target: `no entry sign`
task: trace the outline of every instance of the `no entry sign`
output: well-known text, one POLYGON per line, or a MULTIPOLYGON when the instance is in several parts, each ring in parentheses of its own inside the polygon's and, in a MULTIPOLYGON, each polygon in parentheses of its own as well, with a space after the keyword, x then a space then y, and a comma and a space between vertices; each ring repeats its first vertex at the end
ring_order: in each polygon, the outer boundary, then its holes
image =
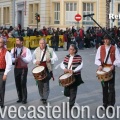
POLYGON ((82 18, 83 17, 79 14, 76 14, 75 16, 75 20, 79 22, 82 18))

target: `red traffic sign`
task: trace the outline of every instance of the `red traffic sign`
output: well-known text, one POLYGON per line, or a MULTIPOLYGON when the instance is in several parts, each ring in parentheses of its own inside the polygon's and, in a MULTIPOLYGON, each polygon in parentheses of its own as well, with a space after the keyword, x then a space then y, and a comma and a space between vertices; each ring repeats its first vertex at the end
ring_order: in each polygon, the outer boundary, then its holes
POLYGON ((79 14, 76 14, 75 16, 75 20, 79 22, 82 18, 83 17, 79 14))

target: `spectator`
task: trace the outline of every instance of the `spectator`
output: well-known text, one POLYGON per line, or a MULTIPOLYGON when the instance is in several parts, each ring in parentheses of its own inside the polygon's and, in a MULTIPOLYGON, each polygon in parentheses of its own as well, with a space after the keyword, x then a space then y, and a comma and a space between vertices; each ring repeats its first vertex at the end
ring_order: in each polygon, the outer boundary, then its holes
POLYGON ((84 49, 84 31, 82 27, 79 32, 80 34, 80 40, 79 49, 84 49))
POLYGON ((43 26, 43 28, 42 32, 43 36, 47 36, 48 34, 47 30, 45 26, 43 26))
POLYGON ((55 51, 58 51, 59 41, 59 31, 58 29, 55 33, 55 51))
POLYGON ((30 26, 30 29, 28 26, 27 32, 27 36, 33 36, 34 35, 33 32, 32 26, 30 26))
POLYGON ((63 35, 63 39, 64 43, 63 48, 64 46, 64 50, 67 50, 67 44, 68 40, 67 36, 67 32, 65 31, 63 35))
POLYGON ((6 49, 6 45, 8 37, 8 36, 6 32, 3 32, 1 38, 2 36, 4 42, 6 43, 4 44, 5 46, 6 49))
POLYGON ((19 37, 18 31, 17 27, 15 27, 12 32, 12 35, 14 38, 19 37))

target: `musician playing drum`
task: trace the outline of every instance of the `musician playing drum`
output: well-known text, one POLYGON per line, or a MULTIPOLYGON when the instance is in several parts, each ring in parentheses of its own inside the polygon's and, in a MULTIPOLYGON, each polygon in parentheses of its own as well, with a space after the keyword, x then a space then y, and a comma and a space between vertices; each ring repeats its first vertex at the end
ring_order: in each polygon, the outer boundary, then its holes
POLYGON ((38 80, 38 85, 39 93, 41 97, 41 101, 44 102, 42 103, 46 105, 47 104, 47 100, 49 95, 49 80, 51 79, 52 75, 52 66, 57 59, 58 59, 57 56, 53 50, 53 49, 47 46, 46 43, 45 39, 42 38, 39 42, 39 47, 35 49, 35 51, 33 53, 33 64, 35 64, 37 66, 44 66, 47 73, 47 77, 46 78, 42 80, 38 80))
MULTIPOLYGON (((98 70, 101 71, 102 71, 103 67, 107 67, 106 66, 110 67, 111 71, 112 69, 113 78, 108 81, 105 81, 104 84, 102 82, 103 96, 103 106, 105 109, 109 106, 114 106, 115 104, 115 66, 119 66, 120 62, 120 54, 117 48, 118 47, 116 47, 112 45, 111 46, 111 41, 109 37, 110 36, 105 35, 107 36, 104 36, 104 45, 100 46, 97 51, 95 59, 95 64, 98 65, 98 70)), ((110 110, 108 111, 112 113, 112 109, 108 109, 110 110)))
POLYGON ((81 70, 83 66, 83 61, 81 56, 79 55, 77 55, 77 47, 73 44, 71 44, 69 48, 69 54, 65 57, 63 62, 61 63, 61 67, 64 71, 64 73, 71 73, 73 74, 75 78, 75 82, 69 86, 65 87, 64 91, 64 95, 71 98, 69 100, 70 110, 74 105, 77 93, 77 89, 80 84, 83 83, 81 76, 81 70))
POLYGON ((13 62, 15 66, 14 71, 15 80, 18 97, 18 99, 17 103, 23 102, 21 103, 26 104, 27 102, 27 84, 26 86, 27 80, 28 67, 27 65, 32 59, 31 51, 27 48, 23 46, 24 39, 22 38, 24 37, 20 37, 16 38, 16 47, 14 47, 11 51, 12 58, 12 62, 13 62))

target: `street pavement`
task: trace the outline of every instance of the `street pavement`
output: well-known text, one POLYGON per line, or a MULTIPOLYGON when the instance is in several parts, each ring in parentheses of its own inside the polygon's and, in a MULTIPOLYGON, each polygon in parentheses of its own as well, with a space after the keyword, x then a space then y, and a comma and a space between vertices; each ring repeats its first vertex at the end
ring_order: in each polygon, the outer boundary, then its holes
MULTIPOLYGON (((84 64, 83 66, 82 73, 82 78, 84 82, 84 84, 83 84, 78 87, 78 91, 76 101, 76 106, 80 106, 78 107, 85 106, 89 106, 90 108, 90 112, 92 117, 95 117, 95 120, 99 120, 98 119, 96 116, 96 110, 99 105, 102 105, 102 91, 100 82, 97 80, 96 75, 96 71, 97 67, 94 63, 95 56, 96 52, 96 49, 94 48, 88 48, 90 49, 79 50, 78 53, 79 54, 82 56, 84 64)), ((59 66, 59 65, 62 61, 64 58, 64 56, 68 54, 68 51, 63 51, 63 48, 59 48, 59 52, 58 50, 56 53, 59 59, 55 64, 54 67, 54 73, 55 81, 51 80, 50 83, 50 93, 48 101, 52 107, 56 105, 60 107, 62 102, 66 102, 70 100, 63 95, 63 90, 64 90, 62 86, 60 86, 58 80, 59 76, 63 74, 63 72, 59 66)), ((29 65, 28 77, 27 78, 28 98, 28 103, 25 105, 23 106, 27 107, 31 106, 31 105, 36 107, 41 106, 43 106, 42 101, 41 103, 40 98, 38 90, 36 83, 32 74, 32 70, 34 66, 31 61, 31 63, 29 65)), ((21 106, 23 104, 19 103, 20 104, 16 103, 17 99, 17 95, 16 90, 14 78, 14 67, 13 67, 8 76, 6 84, 5 103, 6 106, 9 107, 13 105, 17 107, 17 108, 21 106)), ((116 68, 116 106, 120 106, 120 74, 120 68, 116 68)), ((5 120, 9 120, 10 119, 6 113, 5 119, 4 117, 5 120)), ((28 112, 23 110, 20 114, 27 113, 28 112)), ((100 114, 101 116, 104 112, 100 110, 100 114)), ((85 116, 83 119, 83 120, 87 120, 86 114, 85 116)), ((48 118, 46 117, 41 120, 48 120, 48 118)), ((28 120, 29 118, 25 117, 27 118, 23 118, 23 120, 28 120)), ((61 117, 56 119, 61 120, 64 118, 61 117)), ((80 118, 76 118, 76 120, 80 120, 82 118, 78 117, 80 118)), ((19 120, 18 116, 17 118, 16 116, 15 120, 19 120)), ((106 117, 102 119, 104 120, 108 120, 106 117)), ((118 118, 114 117, 113 120, 115 120, 118 118)), ((49 119, 51 120, 55 119, 53 118, 49 119)), ((89 120, 93 120, 91 117, 89 120)), ((65 120, 68 118, 65 118, 63 119, 65 120)), ((71 118, 69 118, 69 120, 73 119, 71 118)), ((33 50, 30 51, 33 52, 33 50)), ((120 114, 119 117, 120 119, 120 114)), ((38 119, 37 117, 36 120, 38 119)))

